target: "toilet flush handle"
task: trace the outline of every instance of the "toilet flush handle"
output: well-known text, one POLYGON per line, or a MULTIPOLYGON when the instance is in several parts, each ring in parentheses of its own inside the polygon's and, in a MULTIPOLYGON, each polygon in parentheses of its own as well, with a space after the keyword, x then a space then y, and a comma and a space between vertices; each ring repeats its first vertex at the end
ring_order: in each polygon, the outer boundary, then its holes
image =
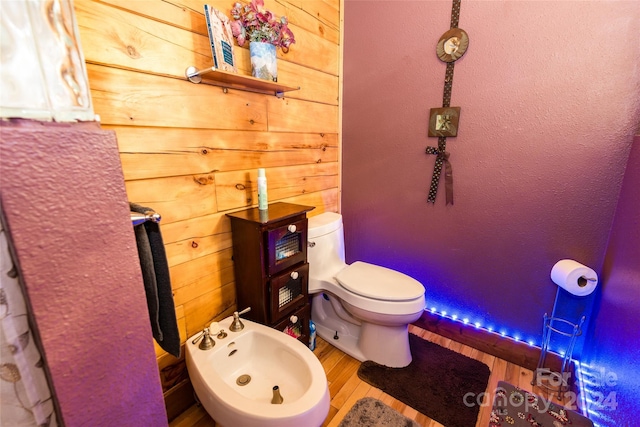
POLYGON ((315 247, 316 243, 312 241, 308 241, 308 247, 312 248, 315 247))

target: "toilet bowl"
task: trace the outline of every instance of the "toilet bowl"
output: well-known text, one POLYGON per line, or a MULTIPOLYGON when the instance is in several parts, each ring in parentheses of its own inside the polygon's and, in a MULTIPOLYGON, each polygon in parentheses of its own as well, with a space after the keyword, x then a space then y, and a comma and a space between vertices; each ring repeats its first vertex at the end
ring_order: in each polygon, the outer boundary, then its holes
POLYGON ((420 282, 402 273, 381 266, 359 261, 347 266, 345 260, 343 227, 341 214, 326 212, 310 218, 308 228, 309 293, 313 294, 311 319, 316 323, 317 334, 336 347, 360 361, 370 360, 389 367, 405 367, 412 361, 408 338, 408 325, 420 317, 425 307, 424 287, 420 282))

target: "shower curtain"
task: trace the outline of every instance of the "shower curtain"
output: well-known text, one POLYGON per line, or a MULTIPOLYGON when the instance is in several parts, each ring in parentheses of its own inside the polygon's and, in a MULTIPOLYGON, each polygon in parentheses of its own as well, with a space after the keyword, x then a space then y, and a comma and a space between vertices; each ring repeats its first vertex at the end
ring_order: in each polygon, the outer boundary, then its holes
POLYGON ((34 340, 24 296, 19 279, 19 274, 14 264, 9 251, 6 232, 0 220, 0 426, 25 427, 29 426, 54 427, 58 425, 54 406, 44 367, 44 362, 34 340))

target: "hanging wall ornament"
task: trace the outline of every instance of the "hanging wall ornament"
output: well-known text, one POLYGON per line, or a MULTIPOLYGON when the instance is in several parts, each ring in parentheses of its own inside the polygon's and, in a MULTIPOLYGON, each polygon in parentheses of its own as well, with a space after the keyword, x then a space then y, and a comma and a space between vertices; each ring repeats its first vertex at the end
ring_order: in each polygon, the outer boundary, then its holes
POLYGON ((438 137, 438 143, 437 147, 428 146, 425 153, 436 156, 434 170, 427 200, 430 203, 435 203, 438 185, 443 166, 445 167, 445 180, 446 204, 453 204, 453 185, 452 168, 449 160, 450 154, 446 150, 447 137, 456 137, 460 118, 460 107, 450 107, 454 67, 455 61, 464 55, 468 47, 469 41, 467 33, 458 27, 461 0, 453 0, 450 29, 441 36, 436 47, 436 53, 440 59, 447 64, 445 76, 442 108, 431 108, 430 113, 428 131, 428 137, 438 137))
POLYGON ((464 55, 468 46, 469 41, 467 33, 463 30, 459 28, 452 28, 441 36, 436 48, 436 52, 439 58, 444 62, 449 63, 455 61, 464 55))

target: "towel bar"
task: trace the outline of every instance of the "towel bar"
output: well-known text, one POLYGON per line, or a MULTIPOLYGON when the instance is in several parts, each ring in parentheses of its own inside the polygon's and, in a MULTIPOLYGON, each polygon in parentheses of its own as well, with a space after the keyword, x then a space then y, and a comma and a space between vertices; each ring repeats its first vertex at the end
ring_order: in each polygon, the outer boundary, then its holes
POLYGON ((132 225, 135 226, 143 223, 147 221, 152 221, 158 223, 161 221, 161 215, 151 210, 144 213, 131 212, 131 217, 132 225))

